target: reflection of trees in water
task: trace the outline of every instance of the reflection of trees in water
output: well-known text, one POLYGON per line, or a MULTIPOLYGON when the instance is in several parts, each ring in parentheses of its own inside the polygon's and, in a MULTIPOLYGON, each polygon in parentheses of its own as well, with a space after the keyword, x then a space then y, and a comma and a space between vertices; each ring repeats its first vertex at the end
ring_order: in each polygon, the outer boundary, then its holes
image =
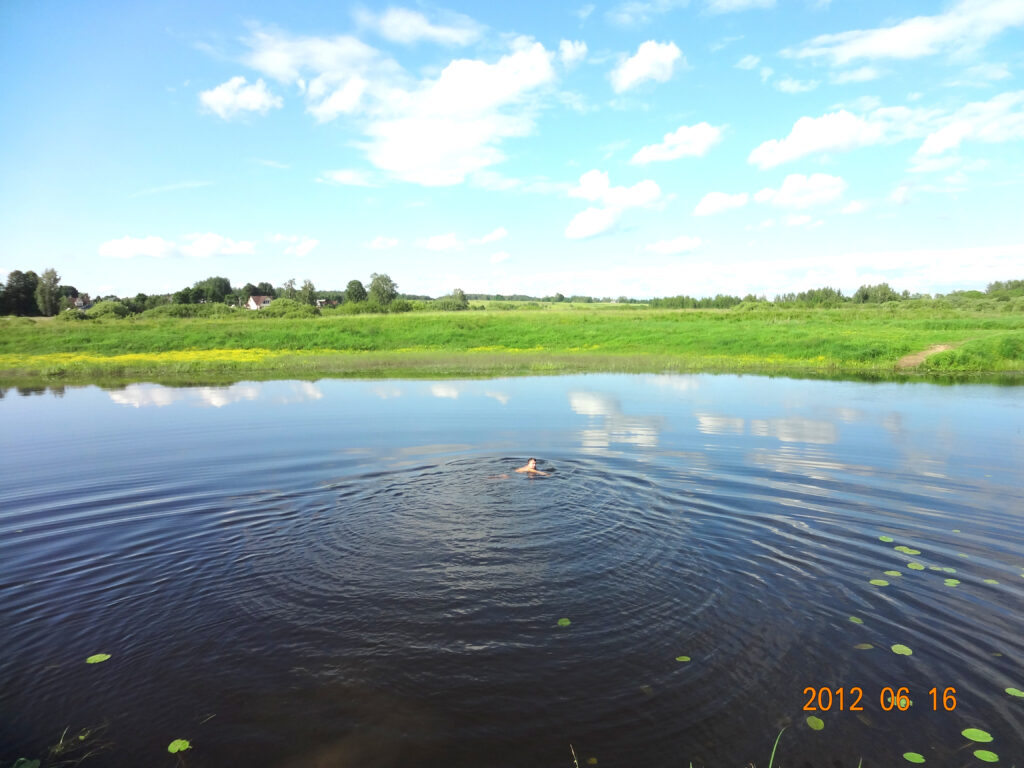
POLYGON ((18 386, 17 391, 19 395, 26 397, 30 396, 41 395, 45 393, 47 389, 45 386, 41 387, 22 386, 18 386))
POLYGON ((602 393, 579 391, 569 392, 570 407, 575 412, 601 421, 580 431, 581 446, 583 451, 589 453, 600 453, 608 449, 613 443, 634 445, 641 447, 657 447, 662 419, 656 416, 630 416, 623 413, 618 400, 602 393))

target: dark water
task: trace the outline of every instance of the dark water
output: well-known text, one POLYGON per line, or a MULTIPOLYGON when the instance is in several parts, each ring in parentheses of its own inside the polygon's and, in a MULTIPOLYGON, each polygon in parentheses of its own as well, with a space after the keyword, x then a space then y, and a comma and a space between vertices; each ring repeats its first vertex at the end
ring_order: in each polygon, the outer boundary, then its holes
POLYGON ((87 388, 23 397, 8 389, 0 406, 0 766, 21 757, 44 758, 64 734, 59 757, 105 766, 175 766, 167 744, 181 737, 193 744, 180 763, 189 766, 573 766, 570 743, 581 766, 766 766, 780 728, 777 766, 893 766, 915 751, 934 766, 976 766, 975 749, 989 749, 1006 765, 1024 765, 1024 700, 1005 693, 1024 684, 1024 388, 822 382, 726 376, 593 376, 463 382, 274 382, 188 390, 136 384, 118 392, 87 388), (844 710, 805 712, 806 688, 844 688, 844 710), (502 476, 532 455, 555 472, 549 477, 502 476), (914 704, 906 711, 882 709, 881 691, 904 686, 914 704), (993 742, 976 746, 960 734, 972 726, 990 732, 993 742), (955 688, 956 709, 941 706, 946 688, 955 688), (854 685, 863 691, 859 711, 850 711, 854 685), (808 728, 811 713, 823 719, 824 731, 808 728), (96 652, 112 655, 105 663, 85 664, 96 652))

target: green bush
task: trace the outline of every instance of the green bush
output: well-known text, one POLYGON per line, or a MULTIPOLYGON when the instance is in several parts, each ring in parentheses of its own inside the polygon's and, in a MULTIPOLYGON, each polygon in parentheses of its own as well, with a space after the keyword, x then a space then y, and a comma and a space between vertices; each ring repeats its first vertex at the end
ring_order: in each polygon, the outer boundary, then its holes
POLYGON ((85 313, 87 317, 93 319, 108 318, 112 317, 117 318, 123 318, 130 314, 129 308, 119 301, 102 301, 97 303, 85 313))
POLYGON ((178 318, 213 317, 221 317, 235 314, 238 310, 224 304, 214 303, 207 303, 203 304, 169 304, 155 307, 142 313, 142 317, 153 318, 169 317, 178 318))
POLYGON ((280 298, 274 300, 270 305, 256 313, 257 317, 276 318, 284 317, 291 318, 296 318, 318 316, 321 314, 319 309, 311 305, 299 302, 291 299, 280 298))
POLYGON ((66 322, 82 321, 87 319, 85 312, 74 308, 70 308, 58 313, 55 317, 55 321, 66 322))

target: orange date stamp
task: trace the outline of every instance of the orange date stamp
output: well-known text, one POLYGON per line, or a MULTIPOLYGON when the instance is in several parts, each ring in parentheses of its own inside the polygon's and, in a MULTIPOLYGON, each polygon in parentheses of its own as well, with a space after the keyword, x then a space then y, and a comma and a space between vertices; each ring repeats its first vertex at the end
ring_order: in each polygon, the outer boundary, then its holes
MULTIPOLYGON (((803 689, 803 695, 808 697, 803 707, 803 711, 864 711, 864 689, 859 686, 854 686, 834 688, 809 686, 803 689)), ((913 705, 908 686, 895 687, 885 686, 878 692, 878 702, 883 711, 905 711, 913 705)), ((955 711, 957 704, 955 687, 947 687, 941 690, 936 686, 928 691, 932 711, 955 711)))

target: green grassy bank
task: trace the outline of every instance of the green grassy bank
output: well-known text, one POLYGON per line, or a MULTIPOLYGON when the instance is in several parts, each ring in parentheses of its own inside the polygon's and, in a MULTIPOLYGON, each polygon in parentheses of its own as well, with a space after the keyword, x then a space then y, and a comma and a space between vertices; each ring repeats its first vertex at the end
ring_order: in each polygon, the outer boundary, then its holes
POLYGON ((173 380, 347 376, 439 377, 509 375, 587 371, 743 371, 844 376, 879 375, 1024 374, 1024 313, 980 308, 949 308, 922 301, 812 309, 745 304, 728 310, 658 310, 640 307, 595 308, 589 305, 525 310, 265 318, 242 310, 222 318, 115 318, 65 322, 52 319, 0 318, 0 379, 7 382, 62 379, 71 382, 127 380, 173 380), (918 366, 898 368, 900 358, 941 343, 956 348, 930 356, 918 366))

